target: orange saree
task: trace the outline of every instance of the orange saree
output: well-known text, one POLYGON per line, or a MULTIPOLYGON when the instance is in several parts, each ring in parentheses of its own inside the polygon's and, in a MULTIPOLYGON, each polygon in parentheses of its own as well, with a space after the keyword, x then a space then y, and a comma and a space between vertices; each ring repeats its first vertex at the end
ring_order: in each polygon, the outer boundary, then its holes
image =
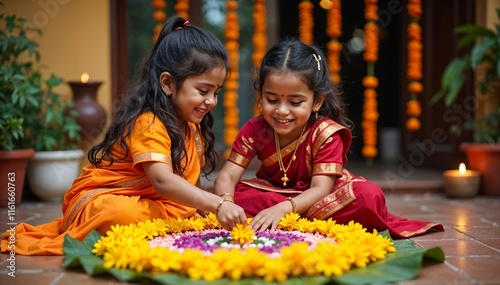
MULTIPOLYGON (((242 180, 237 184, 234 195, 235 203, 244 208, 248 217, 252 217, 263 210, 285 200, 289 196, 293 197, 308 189, 313 175, 332 175, 337 177, 335 185, 330 194, 318 201, 302 216, 311 219, 326 219, 331 218, 342 225, 352 220, 360 223, 369 230, 376 229, 380 231, 388 230, 393 237, 405 238, 425 233, 431 229, 444 230, 442 225, 425 221, 407 220, 388 213, 383 192, 378 186, 361 177, 356 177, 343 167, 347 162, 347 154, 351 141, 351 134, 348 129, 328 118, 321 118, 313 124, 308 124, 296 153, 297 160, 292 163, 288 171, 290 177, 285 188, 281 180, 283 173, 279 168, 276 152, 273 130, 261 116, 251 120, 243 126, 234 143, 228 160, 236 164, 246 168, 255 156, 263 163, 258 170, 254 179, 242 180)), ((287 165, 292 156, 297 141, 293 141, 281 149, 284 164, 287 165)))
MULTIPOLYGON (((174 203, 163 197, 156 192, 142 168, 140 163, 148 161, 156 161, 171 164, 170 155, 170 138, 164 126, 159 119, 154 119, 153 113, 145 113, 138 118, 126 143, 129 150, 129 155, 125 157, 125 151, 118 144, 113 147, 112 153, 116 161, 111 165, 104 159, 102 164, 97 167, 90 164, 84 167, 82 175, 74 181, 72 186, 65 195, 62 206, 63 217, 56 219, 51 222, 38 226, 22 223, 15 227, 15 253, 26 255, 62 255, 63 237, 67 234, 76 239, 82 240, 93 230, 98 230, 101 234, 105 234, 113 224, 128 224, 156 218, 179 217, 189 217, 194 215, 197 210, 174 203)), ((195 185, 199 178, 203 156, 200 136, 196 125, 191 124, 186 140, 187 158, 187 166, 184 175, 189 182, 195 185)), ((5 252, 13 250, 8 247, 9 232, 5 232, 2 236, 1 251, 5 252)))

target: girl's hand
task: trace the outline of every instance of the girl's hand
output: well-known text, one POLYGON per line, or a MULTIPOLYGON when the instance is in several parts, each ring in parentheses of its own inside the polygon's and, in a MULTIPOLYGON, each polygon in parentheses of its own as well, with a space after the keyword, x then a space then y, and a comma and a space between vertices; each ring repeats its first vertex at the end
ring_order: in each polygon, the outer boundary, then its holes
POLYGON ((238 224, 246 225, 247 221, 245 213, 243 208, 230 201, 225 201, 220 207, 218 212, 216 216, 219 222, 224 229, 231 231, 233 227, 234 227, 238 224))
POLYGON ((269 229, 271 230, 275 230, 279 223, 281 218, 285 216, 288 213, 292 211, 292 206, 288 201, 284 201, 262 211, 257 214, 251 221, 250 225, 254 231, 261 231, 269 229))

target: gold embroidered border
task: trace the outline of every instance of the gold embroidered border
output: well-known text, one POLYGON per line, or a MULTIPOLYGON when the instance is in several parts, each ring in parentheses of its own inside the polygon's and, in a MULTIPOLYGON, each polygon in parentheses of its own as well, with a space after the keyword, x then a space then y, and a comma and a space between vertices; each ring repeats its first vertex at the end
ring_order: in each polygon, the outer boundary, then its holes
POLYGON ((85 203, 98 194, 104 191, 109 190, 115 188, 126 188, 137 187, 144 184, 149 182, 149 177, 145 176, 138 179, 135 179, 112 185, 105 187, 98 188, 89 192, 82 197, 78 201, 67 216, 65 214, 63 221, 63 231, 66 231, 69 223, 73 220, 76 214, 85 203))
POLYGON ((323 220, 328 218, 336 212, 340 210, 355 200, 356 198, 353 191, 353 181, 350 181, 334 190, 333 192, 314 204, 307 212, 305 216, 310 220, 315 219, 323 220))
POLYGON ((398 233, 401 235, 405 237, 409 237, 418 235, 422 234, 426 232, 430 229, 441 224, 438 223, 430 223, 420 229, 415 231, 405 231, 398 233))
POLYGON ((204 159, 204 153, 202 141, 203 141, 200 134, 199 126, 194 124, 190 124, 190 128, 192 133, 193 133, 196 147, 198 154, 200 165, 203 166, 205 162, 204 159))
POLYGON ((236 164, 245 168, 250 164, 251 160, 233 151, 231 151, 229 156, 227 160, 231 161, 236 164))
POLYGON ((312 155, 315 156, 317 152, 325 142, 327 139, 331 137, 331 135, 338 131, 346 128, 339 124, 332 124, 331 125, 329 121, 325 121, 321 123, 320 123, 318 127, 316 129, 314 133, 313 140, 314 143, 312 151, 312 155))
POLYGON ((134 157, 133 158, 133 163, 136 164, 140 162, 149 161, 159 161, 164 162, 170 165, 172 164, 171 159, 170 157, 164 154, 159 153, 155 153, 151 152, 152 153, 146 153, 137 155, 134 157))
POLYGON ((314 164, 313 169, 313 174, 337 174, 342 177, 343 172, 343 168, 342 164, 336 163, 320 163, 318 164, 314 164))
MULTIPOLYGON (((308 130, 304 132, 303 136, 298 138, 290 143, 288 145, 281 149, 281 154, 283 158, 293 153, 298 139, 301 138, 299 144, 302 144, 306 139, 310 130, 308 130)), ((262 165, 267 167, 276 164, 278 160, 277 159, 277 153, 276 155, 277 150, 275 150, 275 152, 271 155, 263 160, 262 161, 262 165)))
POLYGON ((239 182, 241 183, 251 187, 261 190, 272 192, 281 193, 302 193, 302 191, 294 189, 295 188, 286 188, 282 189, 272 185, 268 181, 260 179, 254 179, 250 180, 243 180, 239 182), (257 182, 252 182, 255 181, 257 182))

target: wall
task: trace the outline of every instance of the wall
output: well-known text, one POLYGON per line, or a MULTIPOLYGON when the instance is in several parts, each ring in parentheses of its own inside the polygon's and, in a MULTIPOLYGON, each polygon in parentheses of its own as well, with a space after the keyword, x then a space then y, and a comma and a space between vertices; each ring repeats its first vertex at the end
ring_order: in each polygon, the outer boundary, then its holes
MULTIPOLYGON (((493 83, 489 92, 485 94, 481 94, 480 91, 476 90, 475 111, 475 118, 481 118, 488 114, 496 112, 500 102, 500 91, 499 87, 500 83, 493 83)), ((500 8, 500 0, 478 0, 476 4, 476 24, 485 26, 494 31, 496 31, 495 25, 499 25, 499 21, 496 10, 500 8)), ((483 65, 478 67, 476 74, 476 84, 484 77, 486 65, 483 65)))
MULTIPOLYGON (((35 38, 40 46, 41 63, 48 67, 43 70, 44 77, 48 77, 52 72, 66 81, 79 81, 82 73, 87 71, 90 75, 90 80, 104 81, 98 91, 98 101, 106 110, 109 115, 111 108, 111 77, 109 0, 18 0, 1 0, 6 7, 1 7, 0 10, 7 15, 14 14, 24 17, 32 24, 42 30, 42 36, 35 38)), ((70 99, 71 91, 68 85, 64 85, 55 90, 70 99)))

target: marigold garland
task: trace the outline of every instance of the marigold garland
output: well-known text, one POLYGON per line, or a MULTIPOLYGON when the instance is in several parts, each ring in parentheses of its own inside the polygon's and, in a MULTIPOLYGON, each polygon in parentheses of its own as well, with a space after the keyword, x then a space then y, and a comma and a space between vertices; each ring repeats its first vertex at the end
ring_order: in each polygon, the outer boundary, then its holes
POLYGON ((421 0, 409 0, 407 7, 409 18, 410 16, 410 23, 407 30, 408 36, 408 41, 407 50, 408 54, 407 71, 407 77, 409 82, 407 88, 410 94, 410 98, 406 106, 406 111, 409 118, 406 120, 406 129, 413 132, 419 130, 421 126, 420 120, 418 118, 421 114, 421 106, 417 95, 423 92, 423 86, 420 81, 422 78, 422 51, 423 47, 422 42, 422 34, 421 27, 418 22, 419 22, 422 12, 421 0))
POLYGON ((190 10, 189 0, 177 0, 175 6, 174 4, 174 9, 176 13, 176 15, 183 18, 187 20, 189 17, 189 8, 190 10))
MULTIPOLYGON (((112 226, 110 230, 95 243, 92 252, 98 256, 102 256, 105 268, 129 269, 139 272, 172 272, 187 276, 192 279, 210 281, 225 277, 235 280, 245 278, 258 277, 270 282, 276 281, 282 282, 293 276, 314 275, 339 276, 355 267, 364 268, 370 263, 384 259, 387 253, 396 251, 393 241, 377 232, 369 233, 359 224, 351 221, 348 225, 341 225, 330 219, 309 221, 292 212, 281 219, 277 229, 288 231, 297 231, 305 233, 316 233, 336 240, 336 243, 321 240, 312 251, 304 242, 292 242, 289 247, 283 247, 279 256, 270 256, 252 248, 237 250, 222 248, 216 250, 209 254, 196 249, 186 249, 182 252, 166 247, 151 247, 148 241, 154 238, 191 231, 221 228, 214 214, 203 217, 184 219, 178 218, 150 220, 136 224, 112 226)), ((237 236, 239 240, 247 240, 252 235, 251 227, 234 227, 232 233, 233 237, 237 236)))
POLYGON ((342 34, 342 25, 341 2, 340 0, 323 0, 319 3, 321 7, 327 10, 327 24, 326 33, 330 38, 330 39, 327 45, 328 53, 328 63, 330 75, 330 78, 333 83, 338 85, 340 82, 340 71, 341 69, 340 56, 342 49, 342 45, 339 40, 339 38, 342 34))
POLYGON ((163 25, 166 20, 167 16, 165 12, 165 7, 166 9, 167 4, 165 0, 152 0, 151 4, 154 9, 153 15, 153 19, 156 23, 153 30, 153 42, 156 42, 158 38, 161 31, 163 25))
MULTIPOLYGON (((240 30, 237 11, 238 7, 238 2, 234 0, 226 0, 226 18, 225 37, 226 41, 225 46, 228 52, 231 75, 225 84, 225 89, 223 101, 223 105, 225 110, 224 125, 225 123, 224 134, 224 141, 227 146, 231 146, 236 137, 238 132, 239 112, 237 105, 239 82, 238 83, 239 75, 238 71, 239 65, 239 44, 240 30)), ((225 156, 227 157, 230 151, 229 147, 226 151, 225 156)))
POLYGON ((313 34, 314 22, 313 15, 314 5, 311 1, 307 0, 303 0, 298 4, 299 14, 299 26, 298 30, 299 40, 308 45, 313 44, 313 34))
POLYGON ((362 156, 370 160, 376 157, 378 153, 377 144, 377 123, 379 116, 377 109, 378 104, 377 99, 377 93, 375 89, 378 87, 378 78, 374 75, 375 63, 378 59, 378 48, 379 44, 378 33, 378 27, 376 23, 378 20, 378 11, 377 0, 365 0, 365 6, 364 17, 367 22, 365 25, 365 48, 363 56, 364 60, 367 62, 367 74, 363 79, 362 84, 365 89, 364 94, 364 100, 362 116, 363 119, 361 125, 363 132, 363 141, 362 156))
MULTIPOLYGON (((258 68, 267 50, 267 28, 266 11, 265 0, 254 0, 253 13, 253 17, 254 31, 252 39, 253 45, 253 49, 252 60, 254 67, 258 68)), ((261 107, 259 94, 256 94, 256 103, 254 107, 254 116, 258 115, 262 112, 261 107)))

